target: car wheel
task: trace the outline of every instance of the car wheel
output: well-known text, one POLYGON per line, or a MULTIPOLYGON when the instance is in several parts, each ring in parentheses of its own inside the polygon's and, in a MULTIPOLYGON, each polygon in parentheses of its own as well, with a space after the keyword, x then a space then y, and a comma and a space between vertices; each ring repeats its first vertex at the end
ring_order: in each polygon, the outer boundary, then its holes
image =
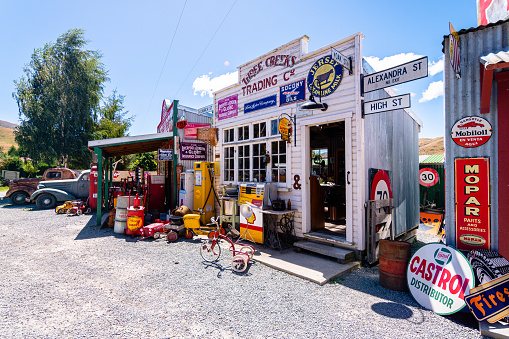
POLYGON ((56 204, 56 198, 52 195, 47 193, 43 193, 36 198, 36 204, 39 209, 47 209, 54 208, 56 204))
POLYGON ((27 204, 26 200, 24 200, 30 196, 25 192, 21 191, 19 191, 14 193, 13 193, 10 198, 13 205, 23 205, 27 204))

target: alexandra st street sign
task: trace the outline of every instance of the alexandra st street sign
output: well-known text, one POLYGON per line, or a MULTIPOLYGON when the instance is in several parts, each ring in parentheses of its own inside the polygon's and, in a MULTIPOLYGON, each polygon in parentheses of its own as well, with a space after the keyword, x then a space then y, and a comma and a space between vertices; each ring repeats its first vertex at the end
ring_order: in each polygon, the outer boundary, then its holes
POLYGON ((348 70, 351 75, 352 73, 352 66, 351 57, 347 57, 332 47, 331 48, 331 54, 333 59, 337 61, 337 62, 348 70))
POLYGON ((384 99, 377 100, 364 103, 364 115, 374 114, 377 113, 394 110, 408 108, 410 107, 410 94, 406 94, 398 96, 391 97, 384 99))
POLYGON ((382 71, 364 76, 364 93, 391 86, 397 85, 428 76, 428 58, 426 56, 419 59, 382 71))

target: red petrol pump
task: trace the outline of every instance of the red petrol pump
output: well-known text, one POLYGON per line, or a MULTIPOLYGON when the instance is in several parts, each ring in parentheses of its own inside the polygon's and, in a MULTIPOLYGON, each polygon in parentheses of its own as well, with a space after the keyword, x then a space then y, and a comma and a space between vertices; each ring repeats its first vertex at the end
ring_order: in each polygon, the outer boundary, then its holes
POLYGON ((97 164, 92 162, 91 166, 90 179, 89 200, 89 206, 92 210, 96 210, 97 208, 97 187, 98 175, 97 164))

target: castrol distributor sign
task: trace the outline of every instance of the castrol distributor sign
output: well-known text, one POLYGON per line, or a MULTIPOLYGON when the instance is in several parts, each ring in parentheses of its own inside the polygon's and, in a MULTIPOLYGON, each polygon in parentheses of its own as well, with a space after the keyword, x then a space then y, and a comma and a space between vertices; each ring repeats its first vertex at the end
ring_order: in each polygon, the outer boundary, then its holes
POLYGON ((474 286, 474 279, 472 269, 468 261, 462 253, 452 248, 440 243, 431 243, 422 247, 415 253, 411 259, 407 269, 407 279, 409 290, 416 301, 422 306, 433 311, 438 314, 445 315, 454 313, 462 309, 466 305, 464 298, 474 286))

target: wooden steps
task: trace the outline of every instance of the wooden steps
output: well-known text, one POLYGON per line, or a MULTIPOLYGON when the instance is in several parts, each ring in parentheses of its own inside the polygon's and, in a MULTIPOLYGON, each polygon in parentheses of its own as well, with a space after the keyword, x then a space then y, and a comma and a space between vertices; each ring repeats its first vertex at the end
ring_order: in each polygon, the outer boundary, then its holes
POLYGON ((339 263, 344 264, 352 261, 355 259, 355 255, 354 251, 319 243, 310 241, 300 241, 293 244, 296 247, 308 251, 320 254, 329 257, 336 258, 339 263))

